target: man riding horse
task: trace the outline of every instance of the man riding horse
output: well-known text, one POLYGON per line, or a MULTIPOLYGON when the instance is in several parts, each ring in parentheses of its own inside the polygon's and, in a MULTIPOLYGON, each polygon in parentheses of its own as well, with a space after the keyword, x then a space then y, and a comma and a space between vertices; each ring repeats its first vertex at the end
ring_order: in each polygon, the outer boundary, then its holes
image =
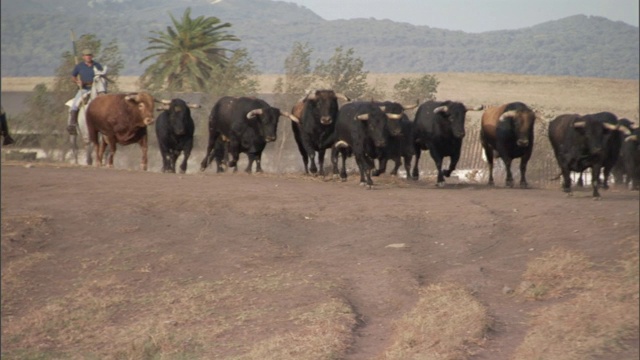
POLYGON ((100 63, 93 61, 93 55, 92 51, 88 49, 84 49, 82 53, 84 61, 77 64, 72 72, 72 81, 78 85, 79 89, 76 94, 70 107, 67 131, 71 135, 77 135, 78 118, 79 106, 84 96, 90 92, 95 76, 95 69, 102 71, 103 67, 100 63))

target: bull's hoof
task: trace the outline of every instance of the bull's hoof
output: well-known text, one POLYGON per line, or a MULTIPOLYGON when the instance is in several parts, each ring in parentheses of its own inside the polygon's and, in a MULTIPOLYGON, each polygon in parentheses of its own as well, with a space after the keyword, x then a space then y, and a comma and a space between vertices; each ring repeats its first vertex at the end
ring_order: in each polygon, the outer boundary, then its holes
POLYGON ((340 177, 341 182, 346 182, 347 180, 347 178, 345 177, 340 177))
POLYGON ((596 196, 593 197, 593 201, 600 201, 603 199, 599 196, 600 195, 596 196))
POLYGON ((377 170, 373 170, 371 173, 372 176, 378 176, 382 173, 380 171, 376 169, 377 170))
POLYGON ((207 169, 204 167, 200 167, 199 171, 202 172, 203 172, 207 169))
POLYGON ((528 187, 528 184, 526 183, 520 183, 520 188, 525 189, 529 188, 528 187))
POLYGON ((450 177, 450 176, 452 172, 451 170, 445 170, 444 169, 443 174, 446 177, 450 177))
POLYGON ((494 181, 490 180, 487 185, 491 187, 494 187, 495 185, 494 181))
POLYGON ((445 186, 445 182, 438 182, 436 185, 436 186, 441 188, 445 186))

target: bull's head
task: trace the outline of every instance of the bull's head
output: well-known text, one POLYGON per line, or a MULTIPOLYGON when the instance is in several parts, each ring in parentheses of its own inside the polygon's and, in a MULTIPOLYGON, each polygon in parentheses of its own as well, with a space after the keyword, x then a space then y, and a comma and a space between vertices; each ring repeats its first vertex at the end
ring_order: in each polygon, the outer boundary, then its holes
POLYGON ((343 94, 336 93, 332 90, 312 90, 314 91, 309 91, 303 99, 307 103, 305 110, 309 112, 313 119, 319 119, 322 125, 331 125, 337 117, 338 111, 338 104, 337 100, 340 99, 346 101, 350 101, 350 99, 343 94))
POLYGON ((386 101, 387 102, 378 103, 380 110, 384 112, 387 120, 387 128, 390 135, 396 137, 402 135, 402 127, 400 121, 404 115, 404 108, 401 104, 396 102, 386 101))
POLYGON ((465 121, 467 109, 463 104, 455 102, 446 102, 445 105, 438 106, 433 110, 434 114, 440 115, 443 119, 447 121, 452 133, 454 137, 459 139, 463 139, 466 134, 465 131, 465 121))
POLYGON ((285 111, 281 111, 277 108, 271 107, 261 108, 250 110, 245 117, 249 120, 256 120, 260 122, 260 132, 261 134, 267 142, 274 142, 277 138, 277 128, 279 117, 282 116, 288 117, 292 121, 299 122, 299 119, 290 113, 285 111))
POLYGON ((377 106, 371 103, 371 106, 367 108, 368 111, 359 114, 355 116, 355 120, 366 122, 366 130, 368 135, 373 141, 376 147, 382 147, 386 146, 386 137, 385 135, 387 122, 385 113, 377 106))
POLYGON ((136 93, 128 94, 124 97, 125 101, 134 103, 136 106, 143 123, 145 127, 153 124, 154 120, 153 114, 154 108, 154 99, 149 93, 143 92, 136 93))
POLYGON ((514 110, 510 110, 503 113, 499 118, 499 122, 508 122, 515 133, 517 138, 516 144, 520 147, 527 147, 530 143, 530 135, 532 132, 535 120, 535 114, 531 111, 524 110, 518 111, 514 110))
POLYGON ((173 99, 171 100, 163 100, 157 101, 163 104, 156 109, 159 111, 166 111, 169 124, 173 131, 177 135, 183 135, 187 132, 185 126, 187 122, 191 117, 190 109, 200 108, 200 105, 195 103, 188 103, 181 99, 173 99))

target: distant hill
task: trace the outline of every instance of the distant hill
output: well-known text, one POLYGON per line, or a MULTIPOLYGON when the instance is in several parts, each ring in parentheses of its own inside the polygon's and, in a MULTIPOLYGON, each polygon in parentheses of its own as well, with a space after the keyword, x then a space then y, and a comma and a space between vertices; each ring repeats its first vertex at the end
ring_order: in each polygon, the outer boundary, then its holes
POLYGON ((284 60, 290 52, 294 42, 308 43, 313 50, 313 60, 329 58, 337 47, 354 48, 356 55, 364 61, 366 70, 381 73, 494 72, 522 74, 636 79, 640 78, 639 63, 640 43, 638 27, 600 17, 577 15, 517 30, 496 31, 474 34, 413 25, 385 20, 363 19, 326 21, 306 8, 289 2, 265 0, 223 0, 214 4, 211 0, 9 0, 1 2, 1 36, 0 63, 2 76, 52 76, 62 54, 71 48, 69 32, 72 28, 78 35, 94 33, 105 43, 117 39, 125 64, 121 75, 139 76, 150 63, 138 64, 144 56, 151 30, 163 30, 172 25, 168 13, 179 19, 187 7, 191 7, 193 16, 215 16, 234 25, 229 30, 242 41, 227 46, 246 48, 259 70, 264 73, 282 73, 284 60))

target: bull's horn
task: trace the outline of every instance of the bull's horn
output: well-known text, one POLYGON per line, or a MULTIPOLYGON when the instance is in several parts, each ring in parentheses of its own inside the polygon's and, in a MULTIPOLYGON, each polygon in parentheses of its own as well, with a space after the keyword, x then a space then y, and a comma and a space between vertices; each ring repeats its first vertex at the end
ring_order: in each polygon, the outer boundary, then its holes
POLYGON ((340 148, 349 147, 349 144, 343 140, 340 140, 334 144, 335 148, 340 148))
POLYGON ((482 105, 480 105, 473 107, 468 107, 468 106, 466 107, 467 111, 480 111, 484 109, 484 105, 480 104, 482 105))
POLYGON ((440 106, 436 108, 435 108, 433 112, 436 113, 444 112, 444 113, 448 112, 448 107, 446 106, 440 106))
POLYGON ((623 140, 626 141, 637 141, 638 139, 637 135, 630 135, 632 136, 628 136, 623 140))
POLYGON ((131 94, 127 94, 124 98, 125 101, 129 101, 132 100, 138 103, 139 99, 138 93, 129 93, 131 94))
POLYGON ((575 123, 574 121, 573 127, 576 128, 584 128, 585 126, 585 121, 576 121, 575 123))
POLYGON ((254 109, 247 113, 246 118, 248 119, 252 119, 258 115, 262 115, 263 113, 263 109, 254 109))
POLYGON ((618 131, 622 132, 625 135, 630 135, 631 133, 630 129, 623 125, 620 125, 618 129, 618 131))
POLYGON ((504 121, 506 118, 511 117, 515 117, 517 113, 515 110, 513 110, 505 112, 500 116, 499 121, 504 121))
POLYGON ((280 116, 288 117, 288 118, 297 123, 299 123, 300 122, 298 118, 292 114, 288 112, 284 111, 281 111, 280 116))
POLYGON ((159 101, 161 103, 167 105, 171 104, 171 100, 163 99, 159 101))
POLYGON ((416 104, 414 105, 415 104, 409 105, 402 105, 404 110, 406 111, 407 110, 411 110, 419 106, 419 100, 420 99, 416 100, 416 104))
POLYGON ((365 121, 369 119, 369 114, 367 113, 363 114, 361 114, 356 116, 355 118, 356 120, 365 121))
POLYGON ((166 104, 163 104, 163 105, 156 108, 156 111, 160 111, 169 110, 170 108, 170 106, 166 104))
MULTIPOLYGON (((384 111, 385 113, 386 107, 386 106, 379 106, 379 107, 383 113, 384 111)), ((373 103, 373 100, 372 101, 373 103)))
POLYGON ((201 108, 201 105, 196 103, 189 103, 186 105, 190 108, 197 109, 197 108, 201 108))
POLYGON ((604 122, 606 123, 603 123, 604 128, 605 128, 609 130, 617 130, 619 129, 618 125, 616 125, 608 123, 604 122))
POLYGON ((345 95, 341 93, 335 93, 336 97, 337 98, 350 103, 351 99, 345 95))
POLYGON ((302 100, 315 100, 316 98, 316 92, 317 90, 313 89, 315 90, 308 90, 306 94, 305 95, 302 100))
POLYGON ((388 113, 386 115, 388 119, 394 120, 398 120, 402 118, 402 114, 398 114, 388 113))

